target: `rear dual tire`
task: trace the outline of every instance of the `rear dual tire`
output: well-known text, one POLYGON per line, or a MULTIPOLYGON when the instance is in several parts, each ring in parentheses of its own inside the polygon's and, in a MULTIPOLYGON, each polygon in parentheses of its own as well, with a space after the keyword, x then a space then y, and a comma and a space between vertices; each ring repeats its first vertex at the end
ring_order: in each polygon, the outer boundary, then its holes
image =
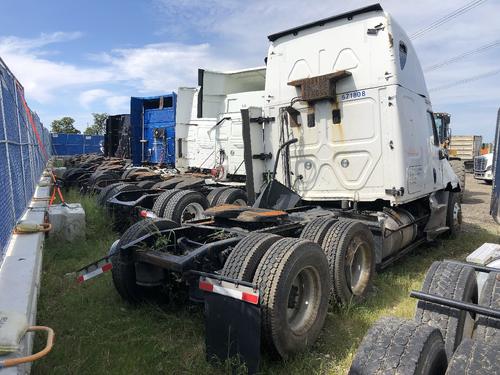
POLYGON ((225 276, 233 279, 250 282, 253 280, 255 273, 262 258, 270 246, 282 238, 283 237, 274 234, 256 233, 252 233, 239 242, 232 251, 228 257, 221 272, 225 276))
POLYGON ((253 282, 258 285, 260 292, 262 327, 262 333, 264 341, 272 354, 285 358, 305 349, 316 341, 324 324, 328 307, 328 296, 330 288, 330 279, 327 260, 319 245, 307 240, 298 240, 294 238, 282 238, 272 244, 262 258, 254 275, 253 282))
POLYGON ((324 251, 328 261, 332 283, 331 295, 333 302, 342 305, 362 302, 371 289, 375 272, 375 256, 373 235, 367 226, 357 221, 333 218, 319 218, 309 223, 304 229, 301 236, 320 244, 324 251))

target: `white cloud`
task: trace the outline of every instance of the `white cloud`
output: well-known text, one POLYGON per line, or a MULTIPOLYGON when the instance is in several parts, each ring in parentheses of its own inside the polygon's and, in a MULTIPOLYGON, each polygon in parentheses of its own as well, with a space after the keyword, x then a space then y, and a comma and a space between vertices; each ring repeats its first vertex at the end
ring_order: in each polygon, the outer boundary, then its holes
MULTIPOLYGON (((209 44, 157 43, 135 48, 122 48, 89 56, 94 66, 85 67, 60 61, 53 61, 46 58, 48 50, 42 48, 54 43, 71 41, 81 37, 81 33, 58 33, 45 34, 33 39, 24 39, 16 37, 8 37, 0 38, 0 55, 25 87, 29 97, 43 104, 54 101, 64 89, 81 90, 78 94, 80 104, 87 109, 97 100, 109 96, 121 97, 123 103, 124 89, 132 87, 140 93, 158 93, 175 90, 182 85, 195 85, 198 67, 211 67, 219 69, 234 69, 237 65, 217 55, 209 44), (125 85, 118 94, 106 89, 93 87, 104 84, 112 84, 125 85)), ((110 100, 110 108, 117 108, 117 99, 110 100)))
POLYGON ((88 109, 93 102, 99 99, 103 99, 110 96, 111 93, 107 90, 101 89, 92 89, 83 92, 80 94, 79 99, 80 104, 85 108, 88 109))
POLYGON ((109 96, 105 101, 108 109, 108 113, 115 114, 129 113, 130 111, 130 96, 109 96))
POLYGON ((133 81, 140 91, 144 92, 176 90, 179 86, 189 84, 196 85, 197 68, 202 67, 216 67, 220 69, 227 69, 234 68, 234 64, 215 55, 209 44, 190 45, 174 43, 163 43, 159 44, 151 44, 140 48, 120 49, 114 50, 104 58, 112 65, 117 80, 133 81))
POLYGON ((21 38, 14 36, 0 37, 0 50, 4 50, 12 52, 16 51, 22 53, 43 47, 51 44, 72 41, 82 37, 84 33, 78 32, 62 32, 48 33, 41 33, 40 36, 32 39, 25 38, 21 38))
POLYGON ((61 90, 74 85, 88 85, 110 80, 112 76, 110 70, 99 68, 84 68, 62 62, 55 62, 43 57, 48 51, 40 49, 54 43, 72 41, 82 36, 80 32, 69 33, 57 32, 50 34, 42 34, 37 38, 29 39, 14 37, 6 37, 0 38, 0 55, 25 88, 28 96, 41 103, 46 103, 56 98, 61 90))

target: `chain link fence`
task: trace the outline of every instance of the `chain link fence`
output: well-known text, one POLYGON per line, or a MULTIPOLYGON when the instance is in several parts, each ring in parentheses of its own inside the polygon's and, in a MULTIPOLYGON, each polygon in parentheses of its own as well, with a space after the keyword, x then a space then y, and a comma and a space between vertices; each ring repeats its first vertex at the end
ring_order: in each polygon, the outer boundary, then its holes
POLYGON ((49 131, 43 127, 37 114, 31 111, 27 105, 24 96, 24 89, 0 57, 0 198, 0 261, 3 257, 11 234, 16 223, 22 216, 33 196, 36 185, 51 153, 50 138, 49 131))

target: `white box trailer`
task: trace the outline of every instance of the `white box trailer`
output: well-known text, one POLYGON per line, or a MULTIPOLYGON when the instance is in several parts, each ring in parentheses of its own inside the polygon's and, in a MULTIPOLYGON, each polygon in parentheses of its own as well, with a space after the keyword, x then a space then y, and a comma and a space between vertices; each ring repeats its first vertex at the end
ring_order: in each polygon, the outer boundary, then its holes
POLYGON ((179 88, 178 107, 192 106, 189 121, 178 122, 176 126, 177 150, 176 166, 182 170, 189 171, 211 171, 217 180, 223 181, 235 178, 244 179, 245 173, 245 167, 243 157, 243 142, 241 128, 241 108, 247 108, 253 106, 262 106, 264 102, 265 67, 247 69, 228 72, 221 72, 205 70, 199 70, 199 88, 179 88))

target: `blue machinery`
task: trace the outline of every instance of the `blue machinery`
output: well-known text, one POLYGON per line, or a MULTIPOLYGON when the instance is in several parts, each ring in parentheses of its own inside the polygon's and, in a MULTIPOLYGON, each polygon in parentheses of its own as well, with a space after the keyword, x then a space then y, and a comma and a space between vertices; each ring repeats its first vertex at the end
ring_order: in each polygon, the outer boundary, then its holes
POLYGON ((175 138, 176 106, 177 96, 174 92, 162 96, 142 97, 131 97, 131 111, 132 145, 132 160, 134 165, 149 164, 161 164, 173 167, 175 166, 175 138))

